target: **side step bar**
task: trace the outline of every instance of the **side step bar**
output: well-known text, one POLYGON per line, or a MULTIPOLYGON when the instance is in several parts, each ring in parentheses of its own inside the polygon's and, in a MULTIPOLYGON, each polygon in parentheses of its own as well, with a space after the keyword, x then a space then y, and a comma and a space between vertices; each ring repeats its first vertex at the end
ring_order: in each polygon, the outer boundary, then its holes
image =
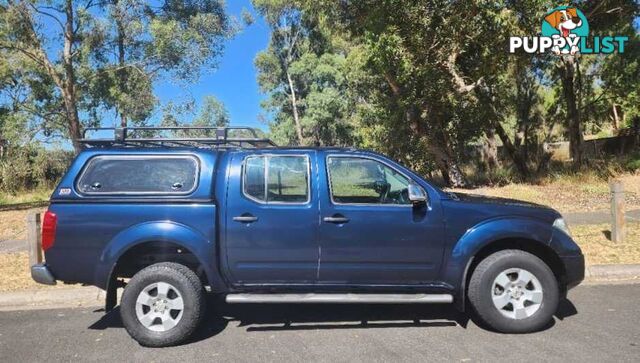
POLYGON ((228 294, 226 297, 226 303, 369 303, 373 304, 398 303, 453 303, 453 296, 449 294, 363 294, 349 293, 343 294, 321 293, 289 294, 260 294, 244 293, 242 294, 228 294))

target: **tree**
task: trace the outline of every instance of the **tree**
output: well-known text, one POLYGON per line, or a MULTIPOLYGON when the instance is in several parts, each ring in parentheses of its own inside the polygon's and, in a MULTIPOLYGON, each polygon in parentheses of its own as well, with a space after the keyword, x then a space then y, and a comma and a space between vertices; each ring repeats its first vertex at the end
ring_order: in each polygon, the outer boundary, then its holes
POLYGON ((398 149, 403 149, 409 138, 418 154, 407 155, 402 159, 425 160, 419 153, 425 150, 440 171, 446 183, 453 186, 466 185, 456 150, 460 142, 478 137, 480 133, 477 120, 468 117, 471 109, 479 106, 475 91, 484 84, 487 70, 492 69, 494 55, 486 50, 495 40, 495 16, 500 10, 499 4, 434 1, 413 2, 409 1, 344 1, 337 7, 333 1, 303 1, 305 11, 333 21, 335 30, 350 35, 350 40, 363 45, 363 65, 372 76, 367 83, 372 87, 361 92, 360 97, 364 102, 384 106, 372 108, 383 112, 375 118, 393 136, 376 133, 384 137, 377 144, 392 143, 398 149), (393 110, 390 116, 385 110, 393 110))
POLYGON ((146 118, 156 102, 152 92, 152 85, 160 76, 167 75, 180 80, 189 80, 197 77, 203 68, 214 66, 222 50, 223 41, 234 32, 223 9, 223 3, 218 0, 187 2, 176 0, 166 0, 157 4, 136 0, 114 0, 106 3, 92 0, 37 1, 9 0, 0 7, 0 52, 18 60, 30 73, 16 68, 12 84, 2 90, 22 95, 33 93, 39 87, 41 91, 38 102, 31 104, 42 121, 51 121, 46 127, 61 132, 71 140, 77 152, 82 147, 78 141, 84 125, 100 123, 100 111, 116 110, 122 125, 129 118, 140 120, 146 118), (47 88, 36 86, 38 82, 52 86, 47 88), (60 127, 60 119, 64 120, 64 128, 60 127), (46 115, 55 111, 55 116, 46 115))
MULTIPOLYGON (((596 76, 594 80, 585 79, 585 70, 590 68, 583 65, 584 59, 580 54, 572 55, 561 55, 557 62, 557 68, 562 84, 563 96, 566 106, 567 127, 570 144, 570 149, 574 165, 578 169, 583 163, 583 132, 585 120, 583 113, 587 105, 592 105, 591 101, 586 99, 596 85, 594 81, 598 81, 600 77, 596 76)), ((634 33, 629 31, 640 10, 640 4, 633 0, 613 0, 611 1, 585 1, 580 5, 587 18, 592 32, 617 33, 624 30, 627 34, 634 33)))
POLYGON ((202 105, 199 114, 195 119, 193 123, 194 126, 206 126, 225 127, 229 125, 230 121, 229 114, 223 103, 214 96, 210 95, 205 95, 202 100, 202 105))
POLYGON ((349 46, 339 36, 327 37, 325 26, 321 23, 303 15, 295 2, 257 0, 253 3, 272 28, 272 36, 268 48, 257 56, 255 62, 258 72, 258 82, 262 90, 270 96, 262 106, 273 114, 273 118, 270 124, 272 136, 278 143, 304 145, 344 145, 353 143, 353 132, 351 102, 347 81, 345 76, 347 55, 349 46))
MULTIPOLYGON (((169 102, 164 106, 160 123, 160 126, 169 127, 188 127, 192 126, 205 127, 224 127, 229 126, 230 120, 229 114, 224 104, 212 95, 205 95, 202 99, 200 109, 194 113, 194 102, 189 102, 179 103, 169 102), (195 115, 195 117, 190 116, 195 115)), ((167 133, 166 136, 181 137, 215 137, 215 132, 207 130, 180 130, 167 133)))
POLYGON ((293 62, 299 58, 304 36, 300 11, 290 1, 274 0, 254 0, 253 4, 260 14, 264 16, 271 29, 271 38, 268 50, 259 54, 256 59, 256 66, 263 71, 257 79, 262 89, 268 92, 280 86, 283 80, 286 82, 286 93, 292 114, 297 144, 304 145, 305 140, 300 119, 299 102, 296 88, 292 77, 290 68, 293 62))

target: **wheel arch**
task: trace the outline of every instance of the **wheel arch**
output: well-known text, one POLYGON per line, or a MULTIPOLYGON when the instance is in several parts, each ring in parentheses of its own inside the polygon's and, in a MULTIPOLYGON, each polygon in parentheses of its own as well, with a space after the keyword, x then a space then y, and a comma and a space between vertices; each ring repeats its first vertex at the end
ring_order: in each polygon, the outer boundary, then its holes
MULTIPOLYGON (((563 277, 566 273, 564 265, 557 253, 551 247, 536 240, 519 237, 507 238, 498 239, 486 244, 477 251, 469 260, 465 268, 461 286, 458 293, 459 297, 456 304, 459 310, 464 311, 466 303, 466 297, 471 277, 476 268, 480 262, 489 256, 497 252, 505 250, 518 250, 530 253, 539 258, 551 269, 559 284, 563 281, 563 277)), ((561 286, 561 294, 564 293, 564 287, 561 286)))
POLYGON ((557 254, 550 245, 553 233, 552 224, 538 219, 521 216, 508 216, 495 218, 483 221, 468 229, 456 242, 452 247, 451 252, 443 266, 443 281, 457 288, 456 306, 459 310, 464 311, 468 281, 476 265, 485 257, 500 250, 509 249, 516 249, 529 252, 539 257, 552 268, 557 278, 562 276, 564 267, 557 254))
POLYGON ((188 226, 168 221, 161 221, 157 222, 148 222, 133 226, 116 235, 105 247, 96 266, 95 285, 107 291, 107 309, 115 307, 115 291, 120 285, 117 280, 118 277, 127 277, 152 263, 163 262, 175 262, 182 263, 191 268, 201 277, 203 284, 218 289, 222 289, 224 284, 216 269, 217 254, 215 244, 209 241, 199 233, 188 226), (137 261, 140 256, 144 261, 137 261))

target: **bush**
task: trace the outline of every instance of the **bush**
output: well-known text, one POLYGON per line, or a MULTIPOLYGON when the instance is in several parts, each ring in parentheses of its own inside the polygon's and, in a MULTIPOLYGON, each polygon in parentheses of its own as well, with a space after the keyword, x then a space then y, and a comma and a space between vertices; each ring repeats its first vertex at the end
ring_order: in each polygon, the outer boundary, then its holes
POLYGON ((640 152, 637 152, 631 155, 630 155, 626 162, 625 167, 629 170, 633 172, 640 170, 640 152))
POLYGON ((73 158, 73 152, 62 150, 48 150, 40 146, 34 145, 28 145, 23 147, 10 148, 6 154, 0 160, 0 190, 8 193, 14 195, 19 192, 39 188, 49 189, 54 187, 64 174, 70 163, 73 158))

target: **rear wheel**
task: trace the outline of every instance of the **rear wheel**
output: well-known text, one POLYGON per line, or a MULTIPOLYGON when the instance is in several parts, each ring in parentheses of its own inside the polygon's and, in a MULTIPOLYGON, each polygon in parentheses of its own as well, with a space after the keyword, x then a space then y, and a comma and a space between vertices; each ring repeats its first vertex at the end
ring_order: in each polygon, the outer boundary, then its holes
POLYGON ((183 342, 191 336, 197 328, 205 313, 205 303, 203 287, 197 275, 187 267, 176 263, 165 262, 152 265, 140 271, 132 277, 124 291, 120 309, 122 321, 128 333, 143 346, 159 347, 175 345, 183 342))
POLYGON ((542 329, 550 323, 557 309, 559 301, 559 290, 556 278, 550 268, 540 259, 534 255, 520 250, 503 250, 495 253, 481 261, 473 272, 469 285, 468 294, 469 300, 479 319, 489 327, 498 331, 508 333, 524 333, 536 331, 542 329))

